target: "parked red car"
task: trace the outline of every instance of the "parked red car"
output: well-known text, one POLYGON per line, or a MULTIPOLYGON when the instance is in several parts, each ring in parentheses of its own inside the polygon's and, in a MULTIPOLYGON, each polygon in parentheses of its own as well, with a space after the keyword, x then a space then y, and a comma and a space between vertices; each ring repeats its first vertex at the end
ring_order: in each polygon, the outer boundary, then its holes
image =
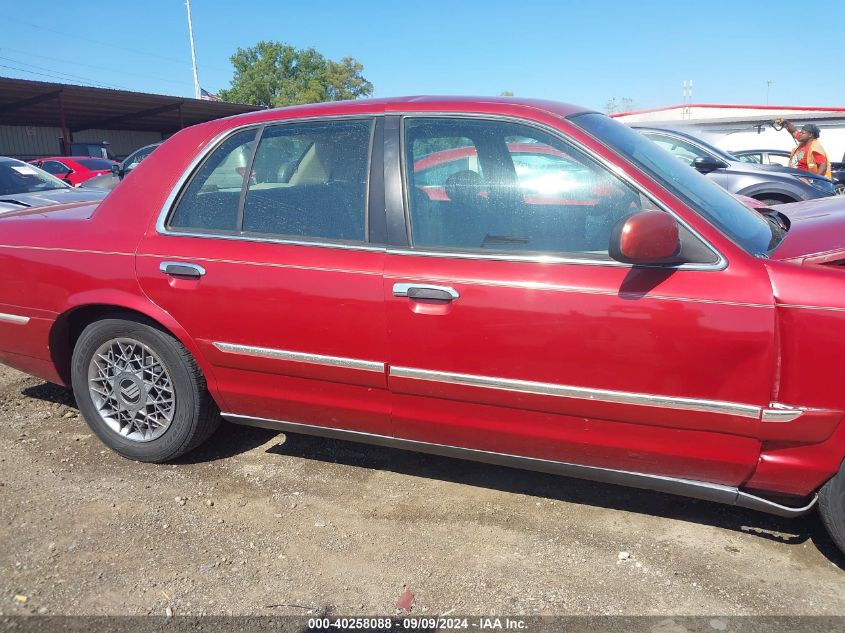
POLYGON ((117 162, 107 159, 82 156, 72 157, 54 157, 42 158, 28 162, 38 167, 75 187, 88 180, 97 176, 111 173, 112 167, 117 162))
POLYGON ((0 361, 53 382, 72 385, 81 413, 103 442, 127 458, 152 462, 170 461, 204 442, 222 417, 236 423, 393 446, 681 494, 788 516, 802 515, 817 505, 836 544, 845 548, 845 396, 839 381, 845 323, 845 211, 841 199, 829 198, 756 213, 641 135, 601 114, 559 103, 513 99, 415 98, 322 104, 251 113, 186 128, 164 143, 99 205, 70 205, 0 215, 0 361), (470 145, 477 159, 474 165, 417 183, 416 165, 435 152, 470 145), (567 163, 518 168, 511 147, 528 144, 567 163), (525 183, 553 182, 555 202, 528 194, 525 183), (428 196, 423 188, 443 189, 447 196, 428 196))

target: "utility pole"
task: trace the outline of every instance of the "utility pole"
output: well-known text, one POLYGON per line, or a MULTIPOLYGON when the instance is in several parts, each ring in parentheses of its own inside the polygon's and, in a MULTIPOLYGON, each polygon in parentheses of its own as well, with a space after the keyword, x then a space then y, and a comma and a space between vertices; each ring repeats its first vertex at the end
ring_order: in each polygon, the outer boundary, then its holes
POLYGON ((772 80, 767 80, 766 101, 766 105, 769 105, 769 101, 770 87, 773 82, 772 80))
POLYGON ((198 78, 198 74, 192 25, 192 21, 190 5, 190 0, 186 0, 190 43, 192 59, 194 84, 195 90, 195 99, 201 99, 201 90, 198 78))

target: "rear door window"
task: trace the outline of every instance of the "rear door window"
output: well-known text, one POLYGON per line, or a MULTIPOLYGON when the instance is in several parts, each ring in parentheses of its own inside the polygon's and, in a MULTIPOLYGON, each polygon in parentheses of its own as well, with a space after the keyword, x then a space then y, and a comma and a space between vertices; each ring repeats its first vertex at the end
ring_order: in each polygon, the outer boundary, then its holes
POLYGON ((237 133, 230 137, 211 153, 193 176, 188 185, 183 191, 168 224, 169 228, 177 230, 194 230, 218 232, 233 232, 237 230, 239 204, 247 166, 250 158, 257 133, 257 129, 249 129, 237 133))
POLYGON ((268 127, 262 135, 254 160, 244 202, 242 228, 243 233, 262 234, 319 240, 366 241, 366 199, 372 123, 369 119, 294 123, 268 127))

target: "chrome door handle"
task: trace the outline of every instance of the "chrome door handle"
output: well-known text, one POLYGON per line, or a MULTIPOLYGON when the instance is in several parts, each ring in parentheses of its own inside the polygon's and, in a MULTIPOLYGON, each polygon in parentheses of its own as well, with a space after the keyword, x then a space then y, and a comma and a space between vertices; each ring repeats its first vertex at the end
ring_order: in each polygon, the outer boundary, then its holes
POLYGON ((196 264, 185 262, 162 262, 160 265, 160 271, 166 275, 185 278, 195 278, 197 279, 206 274, 206 270, 201 266, 196 264))
POLYGON ((405 283, 396 283, 393 287, 393 295, 397 297, 406 297, 414 299, 425 299, 445 301, 450 302, 459 298, 459 293, 453 288, 446 286, 405 283))

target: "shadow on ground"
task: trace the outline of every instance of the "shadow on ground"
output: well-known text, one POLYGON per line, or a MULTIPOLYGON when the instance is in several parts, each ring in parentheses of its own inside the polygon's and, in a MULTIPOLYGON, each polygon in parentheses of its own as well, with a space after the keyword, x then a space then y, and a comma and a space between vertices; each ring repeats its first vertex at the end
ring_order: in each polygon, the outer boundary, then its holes
MULTIPOLYGON (((498 466, 383 447, 295 434, 286 434, 266 452, 273 454, 376 470, 383 470, 416 477, 439 480, 566 502, 669 518, 731 530, 790 545, 802 544, 810 540, 826 558, 840 569, 845 570, 845 558, 829 537, 815 512, 796 519, 786 519, 746 509, 661 493, 498 466)), ((181 464, 195 464, 215 461, 235 456, 267 443, 279 433, 269 430, 222 423, 211 439, 197 449, 176 461, 181 464)), ((56 385, 45 383, 23 389, 23 395, 76 408, 72 391, 56 385)))
MULTIPOLYGON (((439 480, 572 503, 668 518, 726 529, 789 545, 798 545, 810 540, 829 561, 845 571, 845 558, 828 536, 815 512, 800 518, 788 519, 746 509, 662 493, 486 464, 395 449, 287 433, 286 439, 268 449, 268 453, 371 469, 383 470, 416 477, 439 480)), ((249 434, 254 429, 243 429, 249 434)))

